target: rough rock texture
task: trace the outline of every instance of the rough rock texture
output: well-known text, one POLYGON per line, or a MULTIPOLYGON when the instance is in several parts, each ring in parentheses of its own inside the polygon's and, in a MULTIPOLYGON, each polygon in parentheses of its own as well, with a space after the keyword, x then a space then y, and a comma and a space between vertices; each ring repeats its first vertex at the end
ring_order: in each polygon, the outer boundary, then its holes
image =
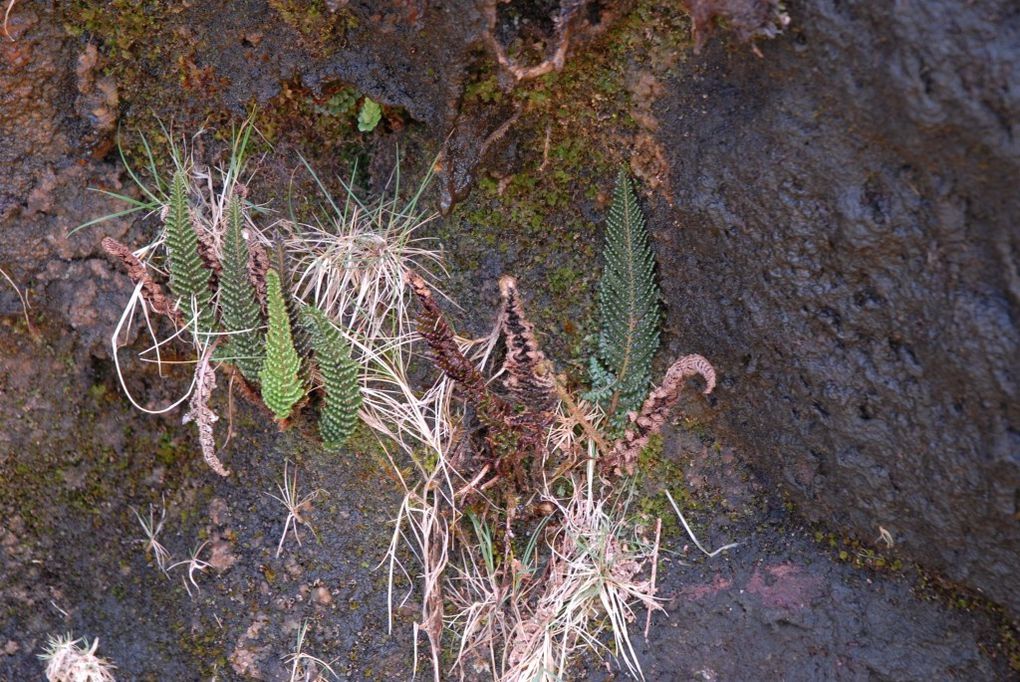
POLYGON ((676 225, 659 233, 669 319, 677 350, 710 356, 724 378, 718 397, 724 430, 753 451, 757 469, 790 492, 804 514, 874 539, 882 526, 893 534, 898 550, 1020 612, 1020 394, 1020 278, 1018 274, 1020 187, 1020 14, 1015 3, 871 3, 830 1, 790 4, 796 32, 762 46, 766 57, 757 60, 746 48, 715 45, 683 65, 655 111, 663 123, 657 138, 667 151, 674 207, 662 207, 653 223, 676 225))
MULTIPOLYGON (((673 202, 651 214, 670 310, 665 356, 701 351, 720 367, 717 424, 767 479, 763 488, 729 450, 718 457, 667 438, 668 457, 686 456, 687 485, 698 493, 702 511, 690 516, 709 542, 743 541, 728 558, 690 569, 673 560, 659 573, 673 616, 656 620, 642 655, 650 679, 781 677, 787 679, 1002 679, 1007 673, 987 617, 917 598, 913 573, 857 569, 810 542, 771 492, 793 491, 799 512, 836 530, 852 529, 868 542, 886 528, 904 558, 916 558, 1020 612, 1016 587, 1018 481, 1016 228, 1017 146, 1018 18, 1005 4, 902 3, 892 6, 823 2, 788 7, 798 31, 761 46, 765 59, 713 37, 700 57, 671 56, 675 76, 634 82, 642 128, 631 163, 648 189, 670 193, 673 202), (697 459, 712 461, 726 483, 709 482, 697 459)), ((351 11, 358 21, 325 46, 283 19, 292 2, 146 3, 142 14, 163 12, 144 46, 188 48, 178 55, 137 56, 139 45, 93 47, 101 37, 65 33, 61 13, 72 4, 18 0, 0 52, 0 267, 28 294, 38 338, 28 333, 17 294, 0 280, 0 669, 0 680, 37 679, 44 635, 69 630, 95 638, 128 679, 288 679, 284 662, 303 620, 310 620, 309 651, 330 659, 351 679, 408 679, 413 599, 399 612, 393 635, 385 634, 385 578, 372 569, 380 558, 399 490, 383 483, 372 459, 324 457, 300 428, 280 436, 242 407, 225 458, 237 477, 222 482, 197 461, 194 434, 175 413, 159 419, 130 409, 103 349, 129 290, 128 280, 98 251, 100 233, 137 245, 151 235, 152 225, 119 220, 68 238, 68 227, 122 206, 86 187, 122 190, 123 170, 110 153, 114 127, 151 105, 183 127, 276 98, 296 80, 311 90, 333 79, 350 83, 389 106, 402 106, 438 146, 457 119, 459 89, 476 59, 485 2, 326 2, 351 11), (165 504, 169 511, 163 541, 178 560, 208 538, 201 557, 213 563, 189 599, 179 566, 168 583, 144 552, 135 515, 165 504), (309 513, 322 545, 302 527, 303 544, 274 557, 285 514, 272 497, 288 456, 300 472, 301 490, 327 489, 309 513), (147 99, 104 72, 131 53, 147 99)), ((514 235, 511 257, 474 243, 480 263, 457 274, 469 317, 487 330, 497 275, 509 267, 540 296, 548 274, 525 255, 549 247, 514 235)), ((181 388, 131 366, 132 393, 155 405, 181 388)), ((462 122, 464 135, 477 144, 514 113, 506 103, 462 122)), ((518 17, 548 15, 552 2, 500 4, 509 19, 499 38, 510 44, 518 17)), ((590 202, 566 209, 602 215, 590 202)))

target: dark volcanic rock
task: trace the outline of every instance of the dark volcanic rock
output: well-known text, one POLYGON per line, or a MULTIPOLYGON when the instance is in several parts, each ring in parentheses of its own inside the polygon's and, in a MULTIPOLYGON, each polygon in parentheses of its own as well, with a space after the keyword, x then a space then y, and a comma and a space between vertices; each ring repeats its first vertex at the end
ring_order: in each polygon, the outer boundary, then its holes
POLYGON ((657 111, 663 123, 658 135, 668 154, 675 206, 658 214, 658 224, 676 224, 660 241, 671 335, 679 350, 707 354, 727 378, 718 394, 725 429, 756 453, 756 468, 791 491, 806 516, 852 529, 867 540, 888 529, 902 552, 1020 612, 1017 572, 1020 564, 1020 402, 1018 396, 1020 289, 1018 270, 1020 187, 1020 89, 1020 9, 1012 2, 849 3, 832 0, 791 6, 796 32, 763 46, 765 59, 757 59, 745 47, 724 48, 718 43, 683 66, 657 111))

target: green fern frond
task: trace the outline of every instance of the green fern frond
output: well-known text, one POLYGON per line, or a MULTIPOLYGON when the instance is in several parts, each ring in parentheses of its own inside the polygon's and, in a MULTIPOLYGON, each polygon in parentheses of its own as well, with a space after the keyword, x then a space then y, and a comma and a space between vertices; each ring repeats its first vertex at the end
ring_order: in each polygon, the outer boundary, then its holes
POLYGON ((651 363, 659 344, 660 294, 654 275, 655 262, 644 219, 631 181, 625 170, 621 168, 608 218, 604 251, 605 265, 599 288, 599 309, 601 321, 597 355, 591 362, 592 398, 602 404, 617 425, 621 424, 629 411, 638 409, 648 392, 651 384, 651 363))
POLYGON ((278 420, 285 420, 290 414, 293 407, 304 395, 304 389, 299 374, 301 363, 293 343, 290 323, 279 277, 276 271, 270 270, 266 273, 267 295, 268 325, 264 364, 259 374, 262 398, 278 420))
POLYGON ((188 202, 188 181, 184 171, 179 169, 174 173, 171 185, 165 233, 165 242, 168 252, 169 268, 169 284, 172 294, 179 299, 179 307, 190 325, 197 317, 199 334, 213 331, 215 322, 210 283, 211 273, 203 264, 198 252, 198 238, 191 220, 188 202))
POLYGON ((219 279, 219 302, 223 326, 230 335, 226 360, 237 366, 248 381, 256 381, 262 365, 264 339, 261 314, 254 287, 248 274, 249 248, 243 233, 244 214, 240 198, 234 195, 229 202, 227 228, 224 236, 222 266, 222 272, 219 279))
POLYGON ((363 403, 358 380, 358 365, 351 358, 351 347, 339 331, 319 308, 309 307, 304 312, 310 330, 315 359, 324 383, 325 397, 319 421, 320 434, 326 446, 332 449, 341 446, 352 433, 357 423, 358 411, 363 403))

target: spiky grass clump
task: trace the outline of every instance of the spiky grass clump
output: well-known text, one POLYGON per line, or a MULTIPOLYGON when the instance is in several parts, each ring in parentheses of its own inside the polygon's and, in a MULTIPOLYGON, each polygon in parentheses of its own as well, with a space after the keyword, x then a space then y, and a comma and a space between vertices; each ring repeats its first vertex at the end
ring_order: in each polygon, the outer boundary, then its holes
POLYGON ((358 381, 359 367, 351 358, 351 348, 338 330, 319 309, 311 307, 306 310, 310 328, 315 361, 322 378, 325 396, 319 419, 320 434, 325 445, 332 449, 338 448, 344 444, 355 428, 362 399, 358 381))
POLYGON ((355 178, 342 182, 345 194, 339 201, 328 194, 321 180, 306 166, 325 194, 328 205, 328 216, 311 225, 297 225, 287 241, 287 249, 296 262, 295 291, 306 302, 319 308, 344 328, 374 340, 401 338, 411 333, 413 328, 408 310, 413 297, 408 291, 406 274, 409 269, 421 273, 429 280, 433 271, 442 271, 441 253, 431 246, 430 240, 416 234, 438 215, 422 211, 418 203, 432 175, 427 175, 409 200, 401 199, 399 163, 389 181, 393 193, 374 200, 363 200, 354 189, 355 178))
POLYGON ((290 323, 278 273, 273 269, 266 274, 267 294, 268 328, 266 337, 265 360, 259 375, 262 397, 266 405, 274 414, 277 420, 282 421, 289 417, 294 406, 305 394, 300 376, 301 362, 294 346, 290 323))
POLYGON ((46 663, 45 674, 47 682, 115 682, 113 671, 115 666, 108 661, 95 655, 99 643, 97 638, 90 644, 86 638, 75 639, 69 634, 62 636, 49 636, 44 653, 38 657, 46 663))

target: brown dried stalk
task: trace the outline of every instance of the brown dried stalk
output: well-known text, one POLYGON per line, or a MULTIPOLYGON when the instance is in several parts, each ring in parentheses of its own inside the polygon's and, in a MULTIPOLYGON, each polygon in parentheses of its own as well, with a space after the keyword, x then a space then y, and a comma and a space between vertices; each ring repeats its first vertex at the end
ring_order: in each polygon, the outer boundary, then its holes
POLYGON ((640 413, 630 413, 629 417, 632 427, 615 443, 611 452, 601 460, 600 467, 603 473, 619 476, 623 473, 631 475, 638 456, 652 436, 659 433, 667 421, 670 413, 677 403, 686 379, 696 375, 702 376, 708 385, 703 394, 710 394, 716 385, 716 373, 709 361, 700 355, 692 354, 680 358, 668 370, 661 384, 652 391, 643 403, 640 413))
POLYGON ((504 386, 513 400, 535 411, 548 411, 554 407, 556 399, 554 384, 546 357, 540 349, 532 325, 525 316, 522 300, 515 279, 510 276, 504 276, 499 281, 502 303, 500 326, 506 345, 506 355, 502 366, 504 386))
POLYGON ((133 253, 131 249, 110 237, 105 237, 101 243, 102 248, 110 255, 121 262, 125 266, 128 275, 136 285, 142 283, 141 293, 151 310, 168 317, 179 327, 184 326, 184 321, 180 311, 171 302, 165 295, 161 286, 152 279, 145 266, 133 253))
POLYGON ((216 385, 215 376, 215 369, 211 366, 210 361, 216 343, 214 342, 202 355, 196 367, 195 382, 195 387, 189 402, 189 409, 184 416, 182 423, 195 422, 199 432, 199 440, 205 461, 216 473, 225 477, 231 473, 225 468, 218 458, 215 451, 214 424, 219 418, 208 405, 211 394, 216 385))

